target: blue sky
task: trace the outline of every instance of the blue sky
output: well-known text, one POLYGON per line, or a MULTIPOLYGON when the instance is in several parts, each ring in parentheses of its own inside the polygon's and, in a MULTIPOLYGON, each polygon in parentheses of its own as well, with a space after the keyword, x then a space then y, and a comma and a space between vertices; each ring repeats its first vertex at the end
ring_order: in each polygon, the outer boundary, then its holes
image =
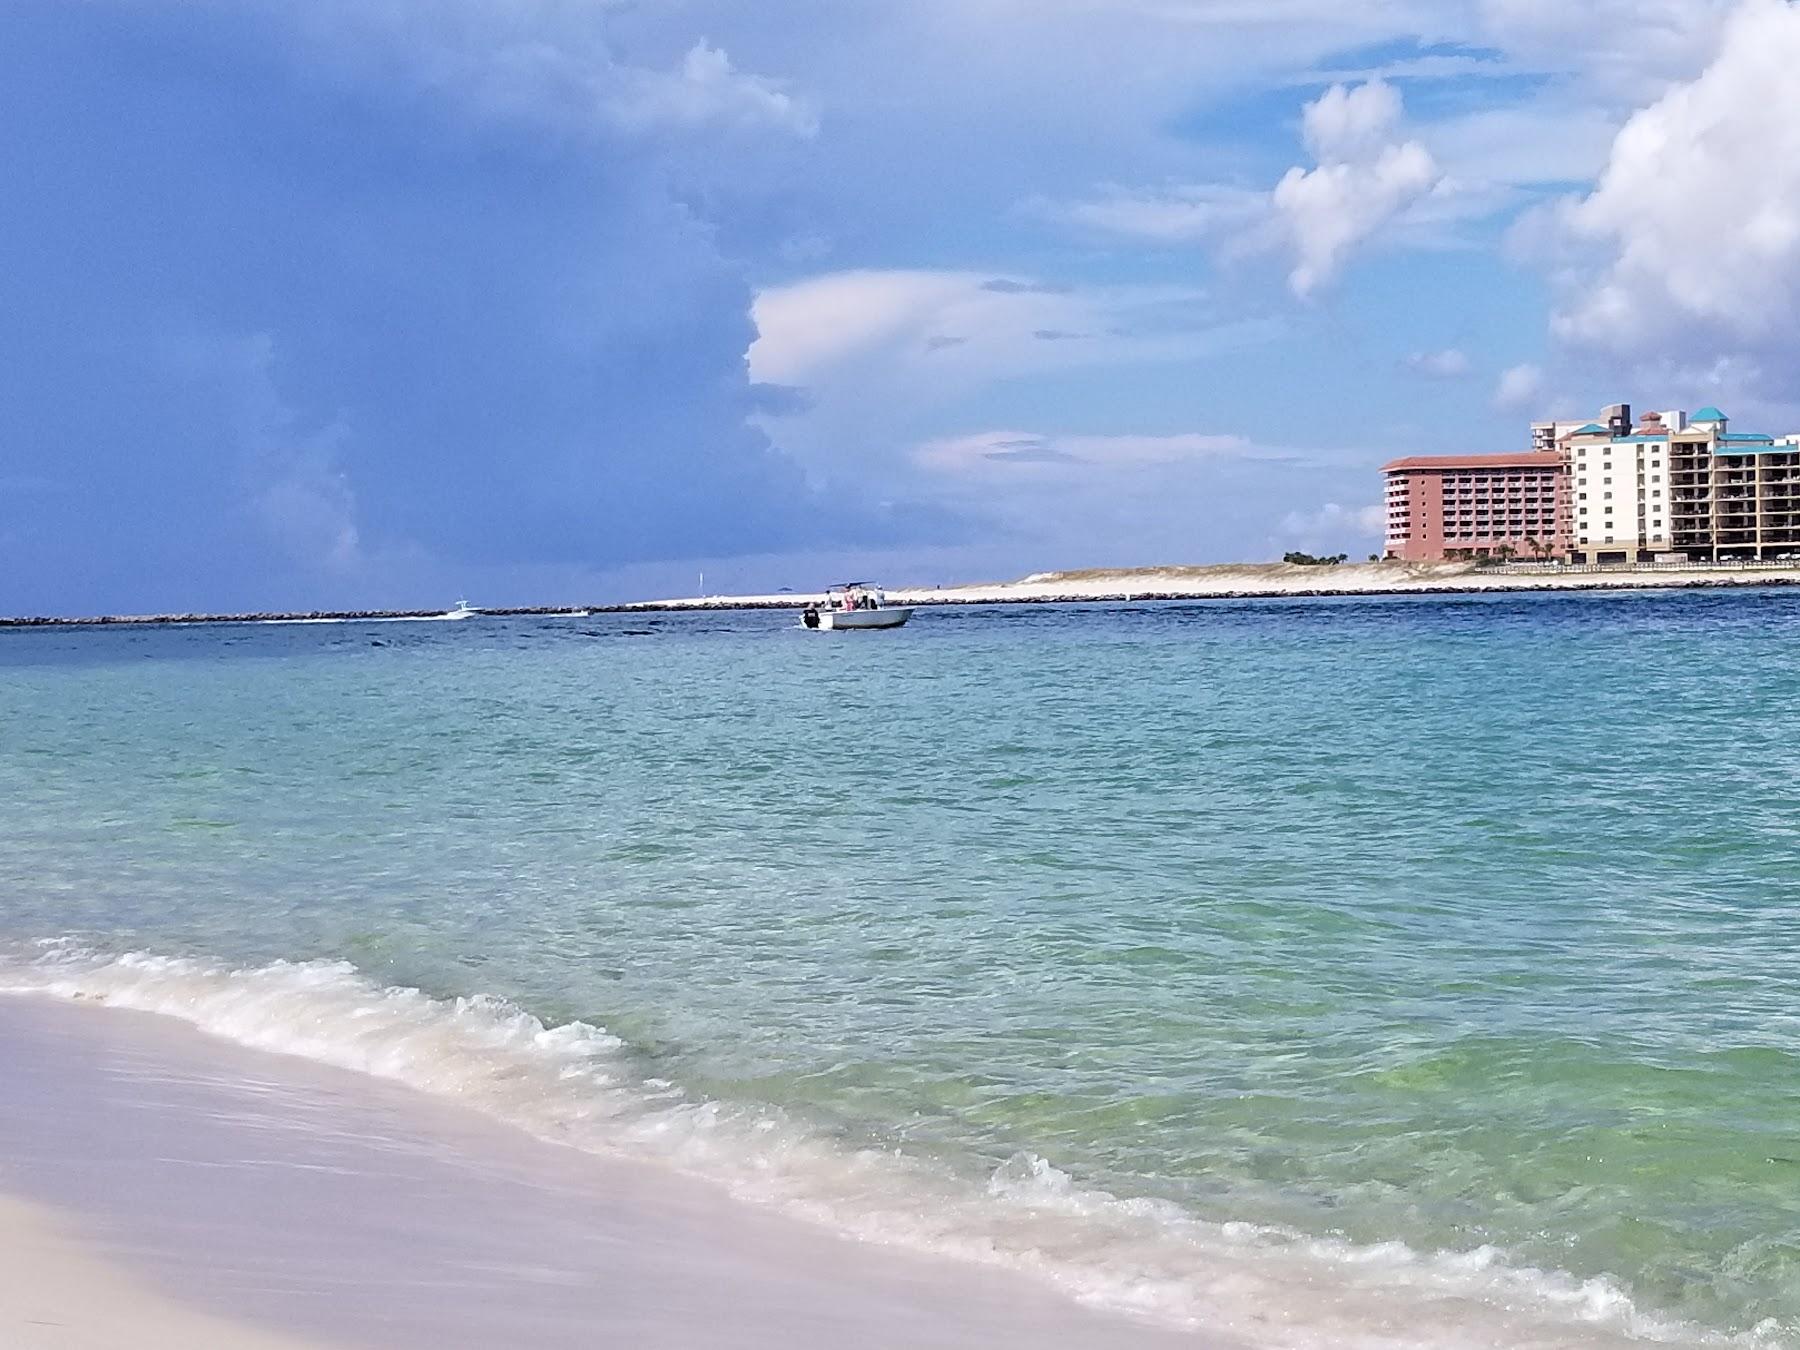
POLYGON ((691 591, 815 586, 849 570, 926 583, 1071 567, 1272 557, 1289 548, 1374 551, 1379 462, 1402 453, 1516 449, 1532 415, 1714 402, 1773 431, 1800 427, 1789 330, 1800 288, 1800 15, 1783 0, 1019 0, 794 0, 756 7, 696 0, 13 0, 0 8, 0 611, 30 613, 597 600, 691 591))

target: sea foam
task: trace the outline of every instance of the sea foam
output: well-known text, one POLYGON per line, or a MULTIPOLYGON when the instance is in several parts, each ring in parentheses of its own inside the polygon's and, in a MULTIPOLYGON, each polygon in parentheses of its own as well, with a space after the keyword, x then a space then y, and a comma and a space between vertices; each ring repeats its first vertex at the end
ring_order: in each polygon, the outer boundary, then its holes
POLYGON ((0 957, 0 993, 46 995, 168 1015, 236 1043, 389 1079, 483 1112, 545 1138, 600 1154, 657 1163, 710 1179, 745 1201, 779 1208, 862 1239, 1026 1272, 1083 1301, 1271 1350, 1312 1350, 1316 1347, 1601 1346, 1641 1343, 1775 1347, 1795 1344, 1794 1329, 1767 1325, 1734 1337, 1661 1319, 1641 1309, 1617 1282, 1512 1264, 1499 1249, 1422 1253, 1398 1242, 1361 1244, 1262 1225, 1204 1220, 1167 1201, 1116 1196, 1084 1186, 1036 1154, 1017 1154, 979 1187, 922 1157, 846 1146, 774 1109, 692 1099, 676 1086, 635 1073, 628 1046, 606 1030, 577 1021, 553 1027, 504 998, 481 995, 442 999, 408 987, 381 987, 347 962, 275 962, 246 970, 140 951, 114 956, 62 939, 0 957))

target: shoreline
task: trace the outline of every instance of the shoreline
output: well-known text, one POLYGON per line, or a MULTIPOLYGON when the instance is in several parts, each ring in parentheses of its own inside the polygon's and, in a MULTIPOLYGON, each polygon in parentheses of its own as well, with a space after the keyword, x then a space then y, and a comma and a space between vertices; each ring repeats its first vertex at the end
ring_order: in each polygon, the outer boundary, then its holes
POLYGON ((1513 1264, 1490 1249, 1417 1253, 1394 1241, 1365 1247, 1210 1222, 1084 1190, 1039 1160, 995 1172, 986 1200, 933 1185, 893 1191, 884 1152, 816 1153, 798 1139, 745 1155, 716 1133, 709 1107, 635 1121, 605 1089, 614 1078, 592 1039, 477 1004, 432 1002, 319 963, 226 970, 137 953, 101 964, 16 966, 0 985, 0 1188, 67 1214, 71 1225, 98 1234, 150 1285, 221 1315, 353 1350, 438 1350, 446 1344, 530 1344, 538 1350, 588 1350, 597 1336, 653 1350, 809 1350, 854 1343, 869 1350, 1316 1350, 1407 1330, 1408 1342, 1624 1350, 1644 1328, 1673 1344, 1703 1344, 1707 1337, 1640 1311, 1613 1280, 1513 1264), (573 1063, 593 1064, 570 1113, 553 1099, 573 1063))
MULTIPOLYGON (((1016 581, 887 588, 889 602, 921 608, 1007 604, 1061 604, 1262 599, 1373 598, 1566 591, 1613 591, 1800 586, 1800 564, 1722 567, 1699 564, 1660 567, 1620 565, 1552 572, 1488 570, 1466 563, 1371 563, 1310 566, 1282 562, 1040 573, 1016 581)), ((0 629, 445 621, 444 610, 343 610, 319 611, 68 616, 0 616, 0 629)), ((815 598, 808 591, 790 593, 685 597, 585 605, 486 607, 475 610, 475 617, 569 617, 660 612, 799 609, 815 598)))
POLYGON ((621 1343, 648 1350, 821 1350, 850 1343, 878 1350, 1229 1350, 1222 1339, 1084 1305, 1051 1283, 854 1238, 738 1199, 720 1187, 667 1167, 601 1155, 538 1137, 460 1104, 365 1074, 218 1038, 165 1015, 29 993, 0 995, 0 1243, 10 1271, 50 1271, 46 1281, 0 1279, 0 1343, 23 1350, 188 1350, 441 1350, 441 1346, 520 1345, 562 1350, 621 1343))

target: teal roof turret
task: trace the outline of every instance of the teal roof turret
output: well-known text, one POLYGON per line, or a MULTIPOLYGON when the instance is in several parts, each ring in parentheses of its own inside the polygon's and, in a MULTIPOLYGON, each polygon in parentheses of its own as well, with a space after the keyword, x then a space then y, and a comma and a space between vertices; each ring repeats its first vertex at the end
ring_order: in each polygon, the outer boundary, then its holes
POLYGON ((1692 414, 1689 420, 1691 424, 1712 423, 1724 423, 1728 421, 1726 415, 1716 407, 1709 405, 1692 414))

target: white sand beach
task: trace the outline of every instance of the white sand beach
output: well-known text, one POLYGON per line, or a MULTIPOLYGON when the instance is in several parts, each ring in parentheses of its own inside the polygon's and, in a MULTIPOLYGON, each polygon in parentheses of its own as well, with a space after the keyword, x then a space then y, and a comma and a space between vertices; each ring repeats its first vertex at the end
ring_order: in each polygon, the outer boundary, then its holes
MULTIPOLYGON (((1472 563, 1363 563, 1313 566, 1279 563, 1254 563, 1041 572, 1011 581, 924 587, 888 587, 889 602, 911 605, 1083 602, 1158 599, 1195 599, 1353 595, 1397 595, 1556 590, 1592 590, 1788 584, 1800 583, 1800 565, 1759 564, 1751 567, 1674 566, 1531 572, 1481 568, 1472 563)), ((811 597, 801 592, 763 595, 690 597, 648 602, 626 608, 648 609, 797 607, 811 597)))
POLYGON ((151 1014, 15 996, 0 998, 0 1321, 0 1344, 12 1350, 453 1350, 480 1347, 864 1347, 915 1350, 1018 1346, 1161 1350, 1218 1343, 1090 1310, 1025 1277, 856 1242, 732 1200, 716 1188, 649 1165, 615 1162, 550 1143, 403 1087, 289 1056, 247 1049, 151 1014))
POLYGON ((157 1287, 139 1273, 101 1254, 98 1244, 74 1235, 66 1215, 0 1194, 0 1339, 9 1350, 280 1350, 325 1350, 324 1343, 279 1335, 251 1324, 212 1315, 157 1287))

